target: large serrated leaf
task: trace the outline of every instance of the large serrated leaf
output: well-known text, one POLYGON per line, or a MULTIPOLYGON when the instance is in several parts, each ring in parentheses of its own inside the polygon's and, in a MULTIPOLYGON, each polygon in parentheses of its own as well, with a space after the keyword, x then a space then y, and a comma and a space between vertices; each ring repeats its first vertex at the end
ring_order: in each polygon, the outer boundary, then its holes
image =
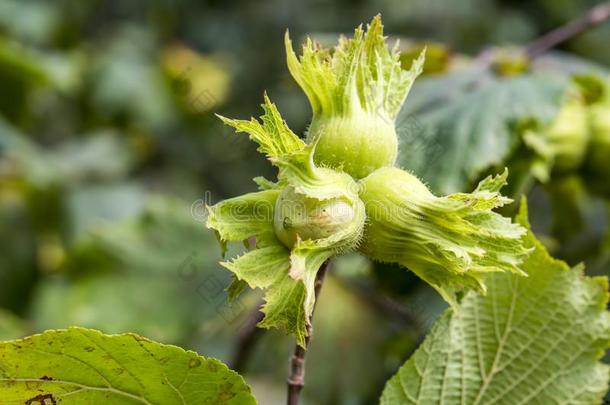
POLYGON ((52 330, 20 340, 0 343, 0 404, 56 403, 73 404, 143 404, 151 405, 190 404, 256 404, 249 388, 241 377, 218 360, 203 357, 175 346, 163 345, 134 334, 106 335, 94 330, 79 328, 72 328, 65 330, 52 330))
MULTIPOLYGON (((525 278, 503 273, 489 275, 489 290, 487 296, 467 294, 456 313, 449 310, 441 316, 422 345, 393 378, 389 380, 381 398, 381 405, 414 404, 583 404, 599 404, 608 387, 609 367, 597 362, 610 343, 610 315, 606 310, 608 284, 606 277, 584 278, 581 266, 570 269, 564 262, 551 258, 541 244, 529 233, 529 243, 535 249, 523 266, 529 277, 525 278)), ((527 226, 526 210, 522 209, 519 221, 527 226)))

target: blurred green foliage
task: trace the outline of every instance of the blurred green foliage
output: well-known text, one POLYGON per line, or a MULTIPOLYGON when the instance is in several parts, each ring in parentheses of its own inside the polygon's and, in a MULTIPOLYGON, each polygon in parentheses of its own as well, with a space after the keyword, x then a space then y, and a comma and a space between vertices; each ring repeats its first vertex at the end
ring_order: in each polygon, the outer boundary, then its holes
MULTIPOLYGON (((415 171, 437 190, 466 190, 489 166, 502 165, 516 148, 512 130, 504 124, 526 112, 539 111, 540 118, 554 114, 564 83, 574 70, 605 69, 593 63, 609 64, 610 26, 603 26, 565 44, 562 49, 589 59, 586 63, 569 55, 545 58, 533 72, 506 78, 483 74, 469 57, 490 46, 520 45, 585 11, 594 1, 427 0, 289 1, 155 1, 2 0, 0 12, 0 338, 7 339, 47 329, 76 325, 97 328, 108 333, 134 331, 163 342, 179 344, 230 362, 251 311, 260 303, 258 293, 253 291, 231 306, 225 301, 229 275, 216 264, 221 255, 213 235, 204 228, 202 205, 254 190, 253 173, 272 176, 272 170, 247 139, 222 126, 213 113, 244 119, 257 114, 265 88, 297 134, 305 131, 311 114, 305 98, 288 76, 281 37, 288 27, 295 42, 305 34, 331 41, 381 11, 388 34, 403 38, 404 66, 426 44, 429 50, 426 75, 416 85, 404 109, 402 166, 415 171), (438 121, 444 131, 440 148, 412 134, 438 121)), ((430 289, 399 267, 378 266, 350 257, 337 263, 324 290, 314 326, 316 335, 308 361, 306 400, 311 404, 350 404, 375 403, 386 380, 415 347, 444 305, 430 289), (406 320, 404 313, 417 315, 418 326, 406 320)), ((590 272, 607 274, 610 262, 609 201, 583 172, 533 186, 530 210, 534 226, 558 255, 574 262, 586 259, 590 272)), ((245 374, 261 404, 283 403, 288 354, 293 341, 275 332, 265 332, 255 346, 245 374)))

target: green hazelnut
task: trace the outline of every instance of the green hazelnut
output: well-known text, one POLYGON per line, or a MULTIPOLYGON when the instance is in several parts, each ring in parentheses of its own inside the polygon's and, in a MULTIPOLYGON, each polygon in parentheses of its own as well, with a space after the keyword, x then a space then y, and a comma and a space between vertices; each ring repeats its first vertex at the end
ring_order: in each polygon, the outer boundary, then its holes
POLYGON ((317 141, 314 158, 317 165, 331 167, 344 171, 357 179, 365 177, 380 167, 393 166, 397 157, 398 143, 393 120, 387 119, 368 113, 360 113, 347 116, 314 116, 308 134, 308 141, 317 141))
POLYGON ((417 224, 418 219, 417 206, 427 201, 431 201, 435 197, 417 177, 399 168, 386 167, 376 171, 361 181, 361 198, 365 203, 367 215, 367 222, 364 239, 361 245, 361 251, 373 259, 384 262, 402 262, 403 256, 412 253, 406 250, 406 245, 400 241, 400 234, 399 230, 407 221, 412 220, 413 233, 417 224))
POLYGON ((352 38, 343 38, 333 50, 322 48, 309 38, 303 46, 301 56, 296 56, 288 34, 285 39, 288 67, 292 76, 308 97, 313 113, 313 117, 308 133, 308 142, 316 144, 314 159, 318 165, 344 171, 357 179, 361 179, 381 167, 394 165, 397 155, 398 142, 395 127, 396 118, 416 77, 422 72, 424 61, 424 50, 418 57, 408 61, 401 57, 397 47, 390 49, 386 42, 380 17, 376 16, 364 31, 361 26, 356 29, 352 38), (404 70, 403 66, 411 66, 404 70))
POLYGON ((377 261, 397 263, 405 266, 434 287, 451 305, 457 302, 457 293, 467 287, 484 292, 485 287, 482 275, 490 271, 509 271, 522 274, 518 266, 527 252, 521 239, 526 230, 491 210, 511 201, 497 192, 505 183, 507 172, 495 177, 489 177, 482 181, 473 193, 458 193, 443 197, 437 197, 415 176, 398 168, 387 167, 379 169, 360 181, 361 188, 360 196, 366 207, 367 222, 362 241, 359 246, 361 252, 377 261))
POLYGON ((281 193, 276 201, 273 219, 273 228, 278 239, 290 250, 298 240, 316 240, 330 238, 348 229, 354 229, 353 246, 359 240, 364 224, 364 206, 360 200, 351 201, 347 198, 342 197, 319 200, 296 192, 293 187, 287 186, 281 193))
POLYGON ((296 242, 298 238, 302 240, 315 240, 327 238, 346 227, 355 220, 356 213, 354 208, 346 199, 336 198, 321 201, 295 192, 294 187, 286 187, 277 199, 274 214, 274 229, 277 237, 287 248, 292 248, 296 242))

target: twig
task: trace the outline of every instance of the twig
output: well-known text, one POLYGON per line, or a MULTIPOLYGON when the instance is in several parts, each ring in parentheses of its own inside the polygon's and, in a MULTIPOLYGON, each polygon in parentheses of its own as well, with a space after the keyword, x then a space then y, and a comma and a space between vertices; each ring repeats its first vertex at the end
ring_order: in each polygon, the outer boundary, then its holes
MULTIPOLYGON (((570 21, 564 25, 549 32, 525 45, 525 54, 530 60, 538 57, 560 44, 575 37, 596 26, 606 21, 610 18, 610 2, 606 2, 598 5, 589 10, 585 15, 576 19, 570 21)), ((494 47, 484 47, 479 53, 476 58, 482 71, 486 70, 492 66, 494 58, 494 47)))
POLYGON ((527 45, 526 50, 527 56, 532 59, 537 57, 554 47, 606 21, 610 18, 610 2, 605 2, 594 7, 583 16, 570 22, 563 26, 551 31, 527 45))
POLYGON ((287 405, 299 405, 300 393, 304 385, 305 357, 307 348, 311 338, 313 329, 311 325, 314 312, 323 283, 325 276, 330 264, 330 261, 326 261, 321 267, 316 275, 315 286, 315 299, 313 311, 308 321, 307 328, 307 335, 305 339, 305 348, 304 348, 297 344, 293 354, 291 358, 290 375, 287 381, 288 390, 287 405))
POLYGON ((240 329, 236 344, 236 350, 230 364, 232 369, 238 372, 242 372, 244 369, 251 355, 252 350, 259 339, 262 335, 264 330, 257 327, 257 324, 263 319, 264 315, 260 310, 261 305, 257 305, 250 313, 244 325, 240 329))

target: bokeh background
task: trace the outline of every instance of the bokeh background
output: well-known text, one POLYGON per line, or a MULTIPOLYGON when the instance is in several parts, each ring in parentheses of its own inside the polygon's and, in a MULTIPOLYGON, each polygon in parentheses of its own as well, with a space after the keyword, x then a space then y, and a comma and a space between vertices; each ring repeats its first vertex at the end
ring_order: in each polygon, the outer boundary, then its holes
MULTIPOLYGON (((287 27, 296 42, 308 34, 328 45, 381 12, 388 36, 401 38, 406 50, 415 52, 427 43, 430 56, 423 81, 440 77, 490 46, 521 45, 581 14, 597 2, 578 0, 480 0, 230 1, 158 0, 143 1, 1 0, 0 5, 0 339, 11 339, 47 329, 79 325, 113 333, 131 331, 219 358, 244 374, 262 404, 283 404, 292 339, 276 331, 251 331, 261 295, 250 291, 229 305, 225 291, 230 275, 217 264, 221 252, 212 233, 205 229, 205 204, 255 190, 254 175, 275 176, 272 168, 245 137, 223 127, 214 113, 243 119, 259 115, 263 94, 266 90, 294 131, 303 134, 312 115, 307 100, 286 71, 283 36, 287 27)), ((402 268, 372 264, 355 254, 337 260, 323 289, 314 324, 315 336, 308 358, 305 398, 307 404, 375 404, 384 383, 411 353, 445 305, 433 291, 402 268)), ((591 274, 608 274, 610 245, 607 229, 608 198, 587 191, 587 177, 576 173, 547 186, 530 188, 534 225, 555 254, 574 264, 585 260, 591 274)), ((606 69, 610 62, 610 26, 601 26, 562 45, 563 56, 590 69, 606 69)), ((417 114, 411 114, 404 127, 407 136, 421 127, 417 114)), ((426 91, 414 86, 413 100, 426 99, 426 91)), ((434 166, 421 176, 434 186, 434 166)), ((452 91, 451 81, 442 90, 452 91)))

